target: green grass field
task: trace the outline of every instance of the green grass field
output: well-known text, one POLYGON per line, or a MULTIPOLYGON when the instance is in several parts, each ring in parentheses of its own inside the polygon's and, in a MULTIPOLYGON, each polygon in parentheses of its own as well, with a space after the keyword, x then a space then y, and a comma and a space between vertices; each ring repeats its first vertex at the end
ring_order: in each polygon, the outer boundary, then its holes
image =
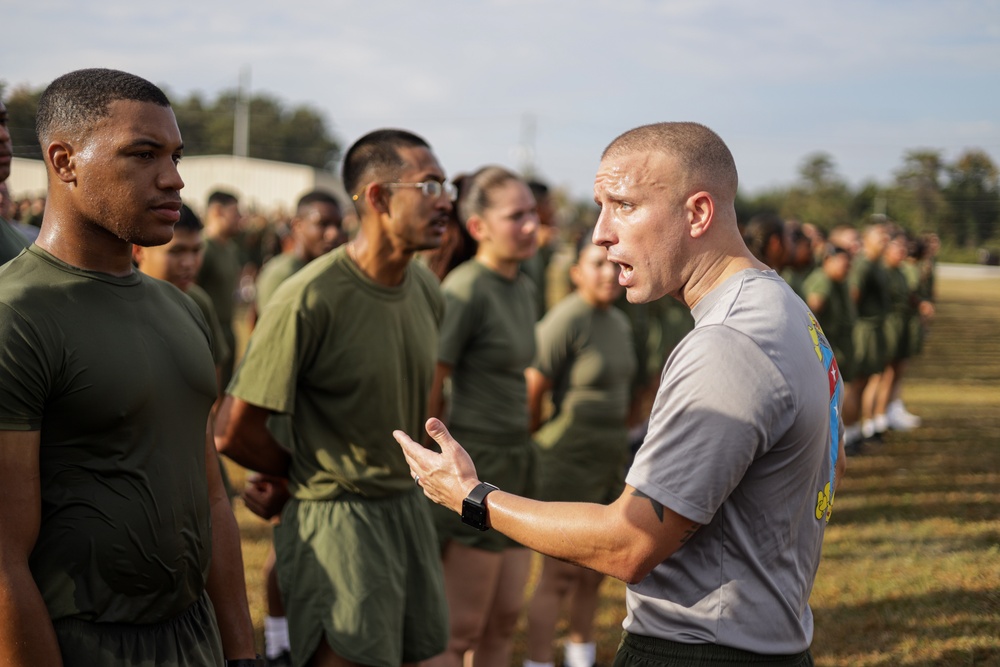
MULTIPOLYGON (((1000 665, 1000 280, 940 281, 937 316, 922 355, 913 361, 903 395, 910 410, 924 418, 924 426, 910 433, 892 433, 871 453, 850 459, 827 533, 823 558, 811 600, 815 615, 814 656, 819 667, 1000 665)), ((249 600, 260 645, 265 601, 260 570, 266 556, 270 528, 237 503, 236 512, 242 530, 249 600)), ((598 664, 610 665, 620 637, 624 608, 624 584, 605 579, 598 617, 598 664)), ((523 621, 517 633, 513 665, 520 665, 525 651, 523 621)), ((236 484, 242 480, 242 471, 230 467, 236 484)))

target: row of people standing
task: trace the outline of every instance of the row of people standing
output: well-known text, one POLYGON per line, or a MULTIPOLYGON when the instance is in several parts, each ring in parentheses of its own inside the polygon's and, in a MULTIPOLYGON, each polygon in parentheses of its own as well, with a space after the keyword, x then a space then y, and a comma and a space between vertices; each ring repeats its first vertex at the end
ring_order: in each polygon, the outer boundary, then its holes
POLYGON ((852 226, 839 226, 826 233, 812 226, 783 222, 775 216, 761 216, 750 221, 745 230, 746 240, 758 257, 780 272, 793 289, 810 307, 833 347, 845 385, 844 416, 847 453, 862 453, 865 442, 879 441, 888 430, 908 431, 921 425, 921 419, 908 411, 902 399, 902 384, 909 360, 920 353, 934 313, 934 266, 939 243, 935 234, 913 235, 897 224, 877 219, 859 230, 852 226))
MULTIPOLYGON (((495 483, 531 496, 611 502, 622 490, 628 454, 628 420, 639 414, 630 403, 639 394, 637 347, 648 347, 645 340, 634 342, 630 319, 614 305, 622 303, 617 268, 585 233, 579 238, 570 277, 577 289, 539 323, 542 290, 525 266, 537 254, 545 191, 501 167, 487 167, 455 181, 456 203, 448 227, 463 243, 424 252, 420 260, 431 267, 440 266, 445 305, 429 414, 444 417, 470 443, 477 462, 495 483), (542 419, 549 402, 556 407, 551 419, 542 419), (466 262, 453 261, 465 252, 466 262)), ((448 648, 437 660, 442 664, 458 664, 471 652, 479 664, 508 664, 511 636, 524 604, 524 592, 531 565, 531 552, 497 533, 477 531, 455 521, 450 511, 434 510, 450 622, 448 648)), ((571 639, 566 648, 568 664, 593 664, 592 626, 601 576, 547 558, 529 615, 533 661, 552 663, 553 637, 561 600, 572 592, 575 602, 571 639)), ((278 479, 256 475, 247 501, 260 509, 278 479)), ((266 279, 275 263, 288 264, 280 255, 263 266, 258 284, 258 307, 264 312, 263 296, 275 291, 266 279)), ((288 640, 271 627, 276 622, 269 594, 268 651, 275 654, 288 640)), ((267 425, 275 433, 274 415, 267 425)))

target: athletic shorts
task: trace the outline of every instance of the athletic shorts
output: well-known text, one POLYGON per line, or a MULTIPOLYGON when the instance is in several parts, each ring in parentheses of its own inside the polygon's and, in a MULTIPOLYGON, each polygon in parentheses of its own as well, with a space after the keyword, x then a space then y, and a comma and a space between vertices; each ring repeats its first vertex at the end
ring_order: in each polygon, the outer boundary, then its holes
POLYGON ((375 667, 397 667, 402 663, 423 661, 444 651, 448 638, 448 621, 441 561, 427 500, 415 485, 412 492, 375 500, 347 494, 331 501, 290 500, 282 512, 281 522, 275 529, 276 570, 288 621, 293 665, 301 667, 307 664, 323 637, 334 653, 350 661, 375 667))
POLYGON ((854 363, 853 368, 854 376, 859 378, 879 374, 883 371, 890 361, 887 348, 884 329, 884 320, 880 319, 872 321, 859 319, 855 324, 853 333, 854 349, 854 363))
POLYGON ((755 665, 759 667, 812 667, 814 663, 809 650, 794 655, 764 655, 712 644, 686 644, 624 632, 614 663, 614 667, 714 667, 745 665, 755 665))
POLYGON ((897 361, 909 358, 912 354, 910 321, 911 317, 894 312, 886 315, 885 326, 885 331, 887 346, 887 355, 890 361, 897 361))
POLYGON ((609 504, 621 495, 625 484, 625 468, 629 454, 628 433, 624 426, 614 427, 598 424, 573 423, 569 417, 561 415, 534 434, 539 447, 538 460, 538 499, 543 501, 578 502, 609 504))
MULTIPOLYGON (((530 498, 535 498, 537 454, 535 445, 528 436, 513 440, 493 439, 454 428, 450 432, 469 454, 476 468, 477 475, 480 480, 494 485, 503 491, 530 498)), ((434 505, 432 511, 442 554, 448 542, 453 540, 465 546, 492 552, 500 552, 510 548, 522 547, 519 543, 494 530, 480 531, 463 523, 458 513, 439 505, 434 505)))
POLYGON ((65 667, 189 667, 223 666, 224 656, 214 610, 207 594, 203 593, 200 599, 175 618, 159 623, 139 625, 89 622, 74 618, 63 618, 53 622, 65 667))

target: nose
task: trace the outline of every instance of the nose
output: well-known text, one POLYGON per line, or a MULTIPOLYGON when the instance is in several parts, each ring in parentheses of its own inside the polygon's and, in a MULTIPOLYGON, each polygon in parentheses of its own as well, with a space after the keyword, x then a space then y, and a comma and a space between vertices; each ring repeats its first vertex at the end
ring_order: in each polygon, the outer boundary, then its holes
POLYGON ((603 208, 594 227, 592 242, 597 245, 607 248, 614 244, 614 239, 611 233, 610 223, 607 219, 607 214, 603 208))
POLYGON ((172 159, 169 159, 168 164, 161 175, 160 186, 162 189, 179 191, 183 188, 185 184, 179 173, 178 166, 172 159))

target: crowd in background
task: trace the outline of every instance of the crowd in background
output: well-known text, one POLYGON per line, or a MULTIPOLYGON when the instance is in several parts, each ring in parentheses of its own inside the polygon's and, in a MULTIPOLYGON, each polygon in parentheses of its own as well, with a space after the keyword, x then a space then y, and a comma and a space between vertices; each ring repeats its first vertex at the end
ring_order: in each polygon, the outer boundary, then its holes
MULTIPOLYGON (((471 265, 514 267, 509 279, 519 289, 482 297, 507 309, 495 314, 498 320, 519 321, 520 362, 503 371, 528 380, 524 391, 515 394, 530 419, 524 445, 541 450, 518 474, 533 481, 521 491, 540 498, 610 502, 621 489, 629 459, 641 443, 662 367, 670 353, 694 324, 690 312, 670 296, 641 306, 628 303, 617 283, 618 267, 604 259, 604 250, 589 243, 591 221, 572 219, 558 209, 546 185, 492 167, 494 183, 484 185, 482 171, 454 178, 457 199, 440 248, 422 252, 420 259, 440 279, 452 313, 474 277, 463 276, 471 265), (520 232, 527 241, 505 240, 488 231, 493 200, 484 194, 478 210, 469 201, 481 191, 505 186, 519 203, 520 232), (559 490, 578 481, 585 495, 559 490), (597 440, 606 444, 603 455, 594 455, 597 440), (594 318, 609 311, 615 314, 605 322, 594 318)), ((907 431, 920 425, 920 418, 905 410, 901 389, 908 361, 921 351, 934 311, 934 263, 939 244, 934 234, 914 235, 889 220, 874 220, 862 226, 822 230, 811 224, 761 214, 741 225, 746 243, 756 257, 778 272, 807 304, 832 345, 845 386, 844 418, 847 453, 862 454, 891 429, 907 431)), ((244 213, 236 196, 219 190, 205 203, 203 221, 186 207, 174 243, 187 242, 195 269, 188 268, 201 298, 184 286, 219 332, 216 352, 221 394, 225 391, 247 336, 279 282, 319 256, 345 243, 354 234, 358 220, 331 195, 315 191, 301 198, 292 214, 244 213)), ((515 622, 521 614, 528 567, 523 553, 516 568, 489 557, 517 544, 481 545, 471 541, 453 575, 459 583, 449 586, 449 559, 445 556, 445 576, 452 616, 452 648, 457 662, 466 651, 497 650, 502 662, 515 622), (513 595, 501 609, 473 609, 461 596, 469 581, 485 579, 513 595)), ((537 590, 528 606, 530 667, 553 663, 555 628, 563 601, 573 598, 564 662, 571 667, 591 667, 595 650, 592 630, 600 575, 547 558, 537 590)), ((440 388, 440 416, 462 409, 462 392, 479 383, 505 383, 495 361, 465 363, 484 342, 482 331, 460 333, 456 322, 455 356, 450 358, 440 388)), ((44 211, 45 198, 12 200, 4 190, 0 214, 30 241, 36 238, 44 211)), ((289 642, 271 556, 268 565, 268 653, 277 665, 289 642)), ((486 442, 479 461, 487 460, 492 444, 486 442)), ((475 451, 475 433, 462 440, 475 451)), ((451 331, 447 314, 442 335, 451 331)))

